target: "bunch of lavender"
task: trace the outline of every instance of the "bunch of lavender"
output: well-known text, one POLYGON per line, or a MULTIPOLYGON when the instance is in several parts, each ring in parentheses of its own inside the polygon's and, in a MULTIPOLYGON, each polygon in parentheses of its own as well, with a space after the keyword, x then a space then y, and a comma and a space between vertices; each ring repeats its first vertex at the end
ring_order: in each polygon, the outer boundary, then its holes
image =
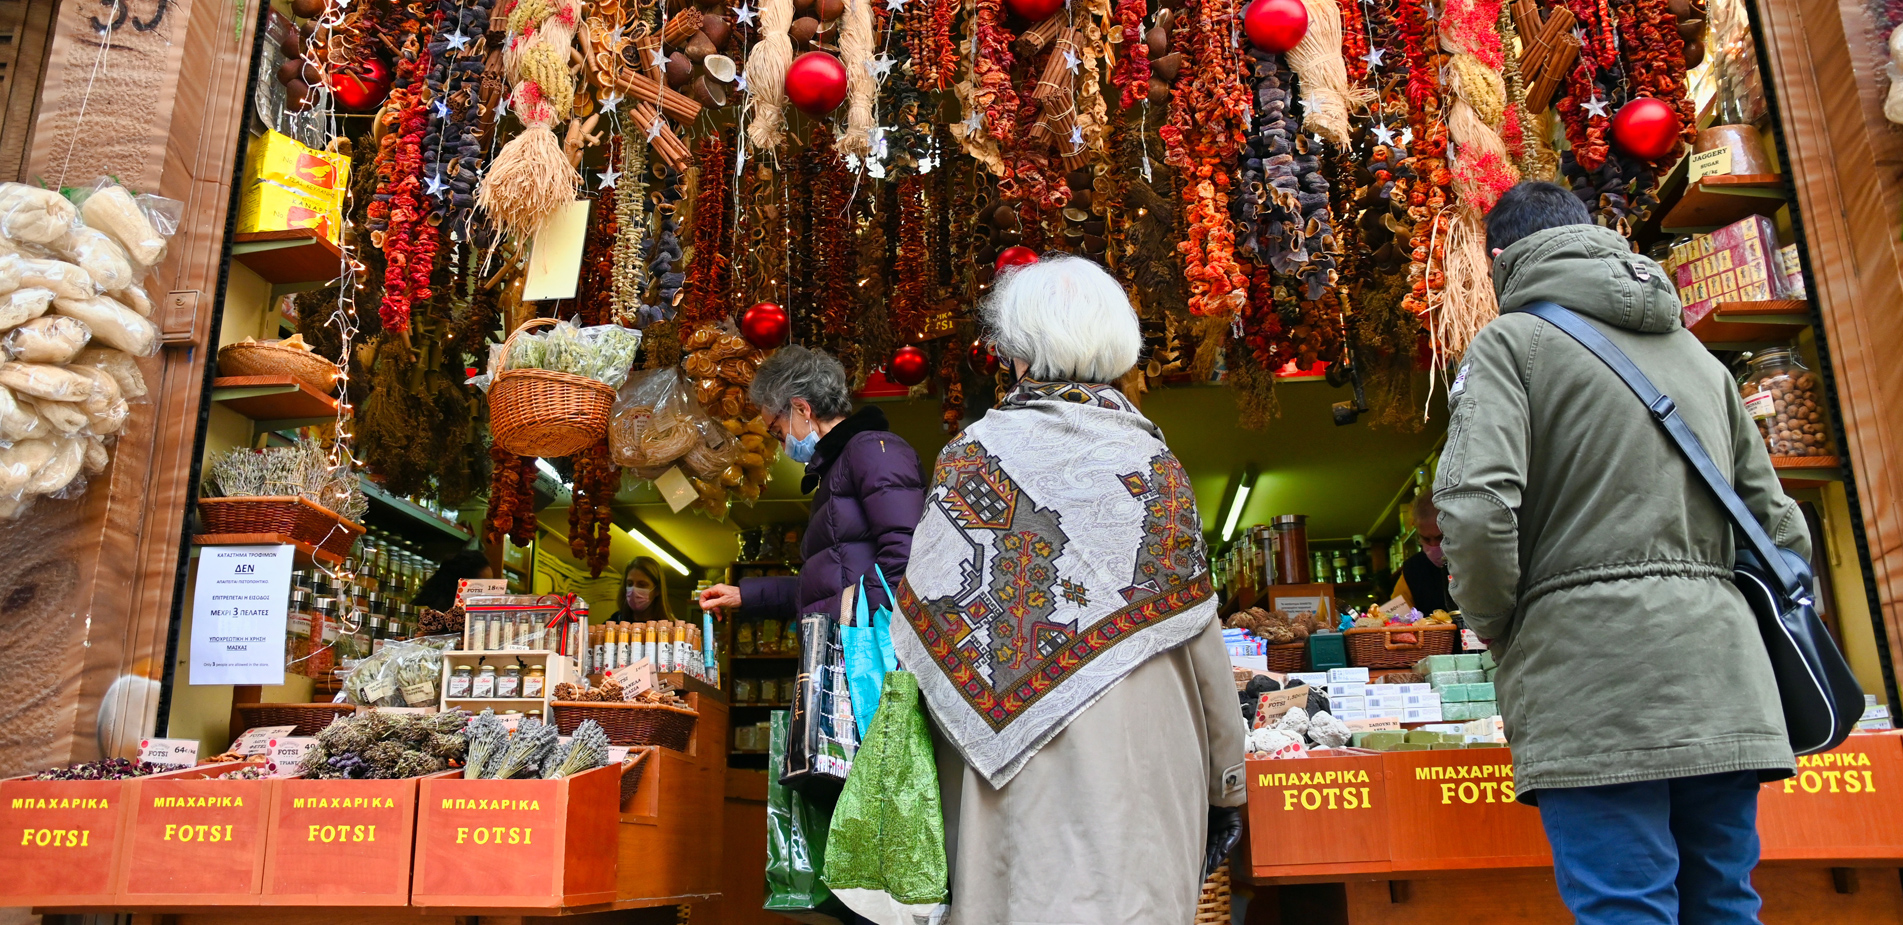
POLYGON ((162 768, 146 762, 136 762, 122 758, 111 758, 98 761, 75 764, 65 768, 50 769, 35 775, 34 780, 87 781, 118 780, 146 776, 160 772, 162 768))

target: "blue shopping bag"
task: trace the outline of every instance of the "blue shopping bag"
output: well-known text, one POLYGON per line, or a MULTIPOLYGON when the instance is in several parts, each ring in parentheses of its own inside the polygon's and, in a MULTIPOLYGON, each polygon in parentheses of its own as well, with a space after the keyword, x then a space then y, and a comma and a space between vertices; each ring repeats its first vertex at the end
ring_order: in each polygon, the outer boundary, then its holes
POLYGON ((864 576, 859 580, 854 599, 854 614, 851 624, 841 627, 842 644, 850 698, 855 722, 862 740, 869 731, 879 702, 885 674, 898 668, 890 633, 890 610, 891 590, 880 569, 875 565, 875 572, 885 591, 886 606, 871 609, 866 600, 864 576))

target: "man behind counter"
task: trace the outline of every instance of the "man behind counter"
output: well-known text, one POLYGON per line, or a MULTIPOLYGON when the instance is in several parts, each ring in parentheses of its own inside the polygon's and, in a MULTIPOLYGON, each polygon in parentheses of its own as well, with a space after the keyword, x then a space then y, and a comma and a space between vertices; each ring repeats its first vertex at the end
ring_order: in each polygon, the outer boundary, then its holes
POLYGON ((1399 596, 1423 614, 1430 614, 1437 610, 1454 610, 1448 591, 1449 576, 1442 548, 1442 536, 1438 521, 1438 512, 1428 491, 1421 491, 1412 502, 1414 525, 1423 548, 1403 562, 1397 582, 1390 597, 1399 596))

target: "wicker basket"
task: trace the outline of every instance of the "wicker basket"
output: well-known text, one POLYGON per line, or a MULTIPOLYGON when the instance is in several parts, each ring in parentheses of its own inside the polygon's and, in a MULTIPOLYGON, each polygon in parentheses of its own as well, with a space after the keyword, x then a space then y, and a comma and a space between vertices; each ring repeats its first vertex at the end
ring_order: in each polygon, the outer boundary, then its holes
POLYGON ((1266 646, 1267 670, 1280 673, 1300 672, 1306 670, 1308 661, 1307 654, 1307 642, 1288 643, 1266 646))
POLYGON ((1204 881, 1194 920, 1195 925, 1230 925, 1232 918, 1232 897, 1230 867, 1229 863, 1224 863, 1204 881))
POLYGON ((273 726, 296 726, 289 736, 304 737, 313 736, 331 724, 337 717, 350 715, 357 709, 351 704, 311 703, 255 703, 234 705, 245 729, 273 726))
POLYGON ((327 395, 332 395, 339 372, 338 366, 316 353, 272 343, 242 342, 225 346, 218 351, 218 374, 224 376, 288 376, 327 395))
POLYGON ((631 802, 638 791, 639 783, 649 763, 647 759, 653 754, 654 748, 631 749, 626 756, 621 778, 620 805, 623 811, 627 811, 631 802))
MULTIPOLYGON (((519 456, 566 457, 594 445, 605 436, 615 390, 602 382, 569 373, 537 369, 517 369, 498 372, 489 391, 490 423, 494 445, 519 456)), ((537 318, 524 323, 505 341, 503 357, 508 356, 516 337, 533 328, 555 325, 555 319, 537 318)))
POLYGON ((204 534, 283 534, 314 547, 322 552, 339 557, 345 556, 366 529, 307 499, 293 496, 258 496, 200 499, 199 508, 204 534))
POLYGON ((691 709, 660 704, 556 701, 550 703, 550 711, 559 733, 570 736, 583 720, 593 719, 603 728, 612 744, 630 746, 660 746, 684 752, 689 748, 698 719, 698 713, 691 709))
POLYGON ((1349 629, 1344 633, 1348 660, 1351 665, 1375 668, 1408 668, 1424 656, 1453 653, 1459 637, 1458 629, 1450 624, 1425 625, 1405 625, 1349 629), (1416 642, 1395 642, 1394 637, 1403 634, 1415 634, 1416 642))

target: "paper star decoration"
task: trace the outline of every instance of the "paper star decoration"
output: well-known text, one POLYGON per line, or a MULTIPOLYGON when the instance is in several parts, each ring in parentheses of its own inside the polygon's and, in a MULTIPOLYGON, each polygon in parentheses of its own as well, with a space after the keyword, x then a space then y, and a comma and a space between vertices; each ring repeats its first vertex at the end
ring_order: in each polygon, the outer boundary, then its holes
POLYGON ((1388 146, 1393 146, 1395 142, 1394 132, 1384 124, 1380 124, 1375 127, 1372 132, 1377 141, 1381 144, 1388 146))
POLYGON ((1594 116, 1605 119, 1608 115, 1607 111, 1608 101, 1600 98, 1596 92, 1594 97, 1591 101, 1581 104, 1584 109, 1594 116))
POLYGON ((646 136, 647 140, 652 141, 660 135, 663 129, 663 121, 658 115, 649 127, 646 136))
POLYGON ((1305 113, 1314 112, 1320 108, 1320 102, 1315 98, 1311 96, 1301 100, 1301 105, 1305 113))
POLYGON ((1404 128, 1398 142, 1404 146, 1410 143, 1413 138, 1411 128, 1404 128))
POLYGON ((655 68, 664 70, 668 62, 668 56, 658 44, 654 49, 649 61, 650 65, 655 68))
POLYGON ((624 36, 624 27, 618 23, 610 36, 610 45, 618 48, 622 43, 624 36))
POLYGON ((736 76, 735 88, 736 92, 746 92, 749 88, 748 78, 743 71, 736 76))
POLYGON ((875 127, 868 129, 867 133, 870 144, 869 156, 873 158, 882 159, 888 155, 889 148, 885 135, 887 130, 883 127, 875 127))
POLYGON ((888 12, 902 12, 905 5, 910 0, 886 0, 886 7, 888 12))
POLYGON ((743 3, 741 6, 734 8, 734 19, 736 24, 754 25, 759 13, 751 6, 743 3))
POLYGON ((1085 144, 1085 140, 1080 126, 1073 126, 1068 141, 1073 147, 1073 151, 1082 148, 1085 144))
POLYGON ((1064 60, 1066 67, 1071 73, 1077 73, 1082 59, 1076 54, 1074 49, 1066 48, 1064 54, 1064 60))
POLYGON ((458 31, 448 36, 446 40, 448 50, 457 51, 464 50, 469 41, 469 37, 458 31))
POLYGON ((608 169, 601 172, 599 176, 599 189, 606 189, 616 187, 618 178, 622 175, 620 171, 614 169, 611 165, 608 169))
POLYGON ((428 180, 425 191, 428 195, 440 198, 447 186, 442 180, 441 174, 431 176, 428 180))
POLYGON ((974 134, 982 130, 984 123, 984 114, 982 110, 974 109, 963 123, 966 129, 968 134, 974 134))
POLYGON ((1572 34, 1575 42, 1583 47, 1586 43, 1586 32, 1584 28, 1575 26, 1572 30, 1572 34))
POLYGON ((432 100, 431 107, 432 111, 435 116, 440 119, 447 119, 450 115, 448 106, 442 99, 432 100))
POLYGON ((603 109, 610 112, 616 111, 624 99, 617 91, 611 92, 608 96, 601 98, 601 104, 603 109))
POLYGON ((496 119, 499 120, 508 114, 510 99, 506 94, 498 104, 495 115, 496 119))
POLYGON ((876 57, 866 62, 866 67, 869 73, 877 80, 883 80, 887 74, 896 64, 896 60, 884 53, 882 53, 876 57))
POLYGON ((1375 47, 1371 47, 1369 52, 1360 58, 1371 67, 1380 67, 1382 59, 1385 54, 1385 49, 1375 47))

